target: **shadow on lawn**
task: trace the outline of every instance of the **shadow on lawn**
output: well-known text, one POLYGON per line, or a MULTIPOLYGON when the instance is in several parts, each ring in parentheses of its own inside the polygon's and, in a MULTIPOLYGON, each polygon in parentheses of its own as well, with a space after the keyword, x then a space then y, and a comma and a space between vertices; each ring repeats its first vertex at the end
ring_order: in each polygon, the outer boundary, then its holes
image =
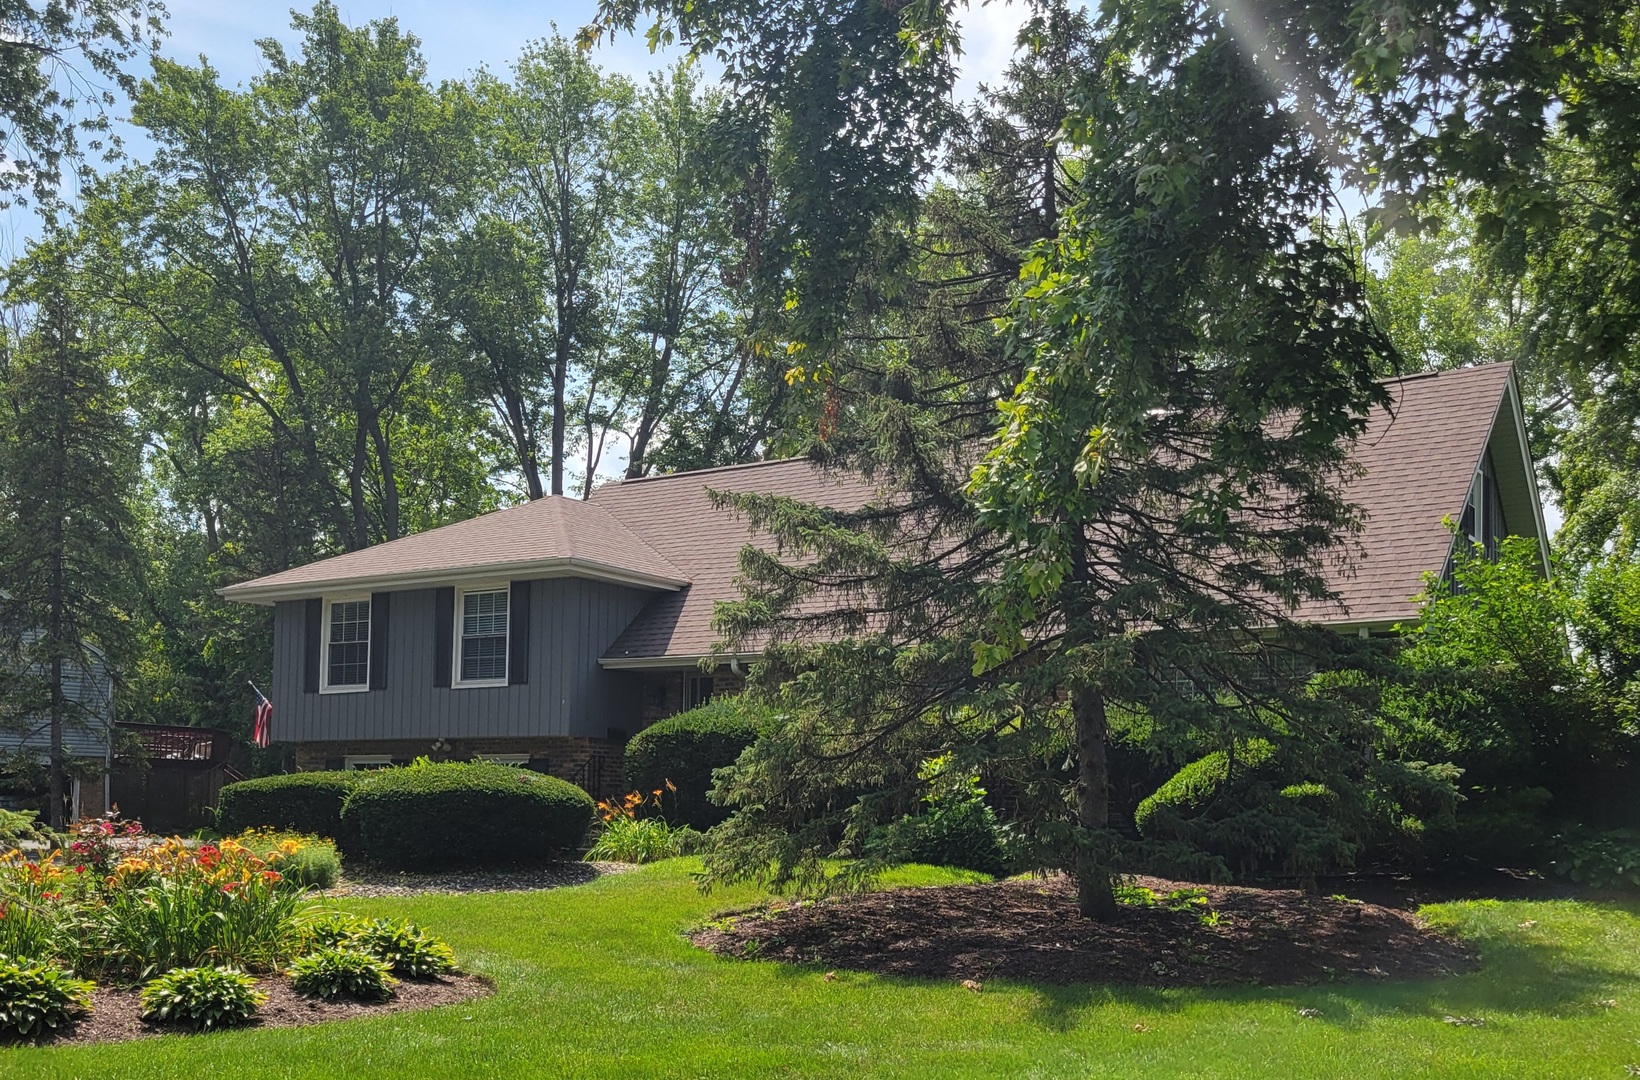
MULTIPOLYGON (((1011 984, 1030 990, 1035 996, 1031 1020, 1049 1030, 1068 1031, 1085 1022, 1087 1009, 1123 1005, 1163 1014, 1203 1003, 1235 1005, 1270 1004, 1320 1011, 1316 1020, 1340 1027, 1354 1027, 1385 1013, 1432 1018, 1476 1017, 1495 1022, 1512 1016, 1595 1015, 1613 994, 1613 986, 1632 985, 1638 977, 1635 968, 1590 961, 1586 953, 1549 940, 1523 940, 1523 931, 1491 928, 1465 937, 1481 954, 1481 967, 1476 971, 1444 978, 1403 981, 1348 981, 1262 987, 1201 987, 1164 989, 1136 986, 1011 984)), ((1590 906, 1640 915, 1640 903, 1625 901, 1590 906)))

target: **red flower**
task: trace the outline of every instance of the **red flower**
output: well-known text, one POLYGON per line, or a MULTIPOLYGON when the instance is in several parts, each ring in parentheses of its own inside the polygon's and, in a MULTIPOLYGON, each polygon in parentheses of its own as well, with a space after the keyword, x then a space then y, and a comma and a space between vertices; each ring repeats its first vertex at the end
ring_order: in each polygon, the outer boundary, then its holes
POLYGON ((84 874, 86 867, 82 864, 80 865, 76 865, 74 869, 77 874, 84 874))

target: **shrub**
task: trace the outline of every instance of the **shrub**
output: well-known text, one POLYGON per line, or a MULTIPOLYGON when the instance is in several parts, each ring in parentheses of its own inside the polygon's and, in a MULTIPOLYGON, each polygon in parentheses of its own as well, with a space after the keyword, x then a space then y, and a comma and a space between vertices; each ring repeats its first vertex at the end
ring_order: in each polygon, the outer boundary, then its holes
POLYGON ((149 1021, 181 1024, 200 1030, 237 1025, 246 1022, 266 999, 266 995, 255 990, 255 979, 233 968, 204 966, 173 970, 150 981, 142 989, 140 997, 143 1017, 149 1021))
MULTIPOLYGON (((1159 830, 1165 830, 1164 821, 1151 821, 1160 809, 1172 810, 1175 815, 1186 815, 1203 809, 1212 801, 1229 778, 1230 758, 1224 750, 1216 750, 1181 768, 1156 791, 1140 803, 1135 813, 1135 823, 1141 833, 1150 836, 1159 830)), ((1271 758, 1275 748, 1264 740, 1252 740, 1238 748, 1237 763, 1243 770, 1259 768, 1271 758)), ((1170 825, 1172 817, 1164 814, 1170 825)))
POLYGON ((257 778, 229 784, 222 788, 217 809, 217 829, 224 834, 234 834, 250 829, 292 830, 298 833, 331 838, 344 850, 352 850, 354 837, 342 820, 342 807, 346 798, 368 773, 348 771, 298 773, 257 778))
POLYGON ((584 791, 564 780, 490 762, 450 762, 378 771, 352 792, 344 803, 343 817, 369 859, 390 867, 412 869, 436 866, 508 864, 549 859, 561 850, 578 848, 593 817, 594 802, 584 791))
POLYGON ((16 960, 0 954, 0 1034, 15 1037, 31 1036, 60 1026, 89 1005, 92 983, 75 978, 50 963, 30 960, 16 960))
POLYGON ((713 785, 713 770, 731 765, 756 738, 761 712, 735 698, 722 698, 657 723, 637 733, 626 745, 624 762, 627 785, 642 793, 666 788, 669 780, 675 789, 666 796, 661 813, 669 822, 706 830, 728 818, 731 809, 712 804, 707 797, 713 785))
POLYGON ((1553 857, 1549 866, 1556 874, 1586 886, 1602 888, 1618 885, 1640 886, 1640 830, 1620 829, 1601 832, 1579 830, 1554 837, 1552 843, 1553 857))
POLYGON ((323 947, 294 961, 290 969, 294 989, 301 994, 323 998, 344 996, 365 1000, 382 1000, 393 997, 398 980, 391 975, 391 966, 359 948, 342 947, 323 947))
POLYGON ((38 812, 31 810, 16 811, 0 809, 0 850, 8 850, 19 847, 24 842, 46 843, 50 840, 51 833, 37 822, 38 812))
POLYGON ((377 919, 365 922, 350 940, 351 945, 366 952, 388 965, 395 974, 413 978, 424 978, 445 974, 455 969, 454 955, 449 946, 414 924, 403 920, 377 919))
POLYGON ((918 777, 928 785, 924 812, 904 817, 874 834, 868 845, 877 856, 897 863, 911 862, 962 868, 1001 877, 1012 870, 1015 859, 1010 853, 1011 837, 985 799, 986 794, 977 774, 951 768, 948 754, 922 763, 918 777))

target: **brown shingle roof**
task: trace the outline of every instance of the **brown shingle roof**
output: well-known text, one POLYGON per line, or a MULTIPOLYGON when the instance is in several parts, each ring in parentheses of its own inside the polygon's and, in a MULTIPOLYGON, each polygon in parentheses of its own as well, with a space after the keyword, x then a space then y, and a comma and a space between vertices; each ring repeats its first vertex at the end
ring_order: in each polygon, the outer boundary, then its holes
MULTIPOLYGON (((605 664, 685 664, 710 652, 717 639, 711 626, 714 604, 739 597, 736 580, 740 550, 749 543, 766 544, 736 512, 711 508, 708 490, 763 492, 841 509, 858 508, 875 494, 865 480, 826 473, 805 459, 790 459, 618 482, 597 488, 588 502, 551 497, 221 590, 230 599, 256 601, 313 596, 338 587, 407 587, 487 574, 515 577, 575 574, 674 590, 657 594, 604 655, 605 664)), ((1367 517, 1351 560, 1332 575, 1338 602, 1305 606, 1298 618, 1333 624, 1383 624, 1412 618, 1424 572, 1442 568, 1452 542, 1442 518, 1459 516, 1510 378, 1509 365, 1498 364, 1394 380, 1389 386, 1394 408, 1374 414, 1354 453, 1365 473, 1350 484, 1350 495, 1367 517)))
MULTIPOLYGON (((1442 519, 1460 516, 1511 373, 1507 363, 1391 380, 1392 410, 1376 410, 1356 447, 1355 459, 1366 471, 1349 485, 1350 496, 1367 518, 1347 563, 1331 575, 1338 602, 1301 607, 1298 619, 1329 624, 1383 624, 1414 618, 1425 571, 1442 569, 1453 540, 1442 519)), ((734 512, 712 510, 706 490, 757 491, 843 509, 861 506, 872 494, 864 483, 826 475, 805 460, 787 460, 608 484, 594 491, 593 502, 608 508, 688 574, 692 583, 685 591, 655 597, 604 655, 605 665, 641 664, 666 658, 682 664, 709 653, 718 638, 710 624, 716 601, 738 599, 738 554, 747 543, 763 543, 734 512)))
POLYGON ((313 596, 338 588, 408 588, 489 574, 517 577, 573 575, 674 590, 687 585, 690 578, 601 505, 558 496, 549 497, 221 589, 227 599, 258 602, 313 596))
POLYGON ((708 654, 718 638, 711 625, 715 603, 741 597, 735 582, 741 550, 749 543, 767 544, 737 512, 712 508, 708 491, 772 493, 836 509, 856 509, 870 500, 874 490, 861 479, 826 473, 805 459, 787 459, 610 483, 594 489, 592 502, 609 510, 689 575, 692 585, 682 592, 654 597, 604 655, 606 665, 668 657, 683 662, 708 654))
POLYGON ((1337 569, 1330 577, 1339 602, 1304 605, 1295 617, 1321 623, 1378 624, 1410 620, 1417 615, 1413 599, 1423 588, 1423 574, 1443 568, 1454 539, 1442 519, 1460 517, 1511 376, 1511 365, 1501 363, 1396 379, 1387 384, 1393 403, 1391 411, 1377 410, 1356 445, 1354 459, 1365 471, 1348 486, 1349 498, 1364 511, 1366 522, 1351 564, 1337 569))

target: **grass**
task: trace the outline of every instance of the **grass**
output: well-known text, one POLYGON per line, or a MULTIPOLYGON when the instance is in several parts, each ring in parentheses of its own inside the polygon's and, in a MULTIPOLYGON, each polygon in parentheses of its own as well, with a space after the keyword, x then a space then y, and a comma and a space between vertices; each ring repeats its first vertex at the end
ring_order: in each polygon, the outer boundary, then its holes
MULTIPOLYGON (((1477 974, 1432 983, 1362 984, 1214 991, 987 984, 982 994, 944 983, 888 979, 841 972, 829 983, 820 970, 718 959, 691 947, 678 932, 718 909, 754 900, 747 889, 700 896, 689 877, 689 861, 669 861, 583 886, 546 892, 348 902, 360 914, 407 916, 449 939, 466 967, 494 978, 499 992, 484 1001, 423 1012, 304 1028, 171 1037, 110 1046, 0 1050, 0 1076, 164 1078, 208 1073, 220 1077, 473 1077, 486 1076, 689 1077, 744 1076, 1283 1077, 1621 1077, 1640 1054, 1640 919, 1632 907, 1571 902, 1468 902, 1428 907, 1426 916, 1479 944, 1485 963, 1477 974), (1482 1018, 1484 1027, 1452 1026, 1447 1016, 1482 1018)), ((910 868, 900 883, 922 884, 951 879, 944 872, 910 868)))

